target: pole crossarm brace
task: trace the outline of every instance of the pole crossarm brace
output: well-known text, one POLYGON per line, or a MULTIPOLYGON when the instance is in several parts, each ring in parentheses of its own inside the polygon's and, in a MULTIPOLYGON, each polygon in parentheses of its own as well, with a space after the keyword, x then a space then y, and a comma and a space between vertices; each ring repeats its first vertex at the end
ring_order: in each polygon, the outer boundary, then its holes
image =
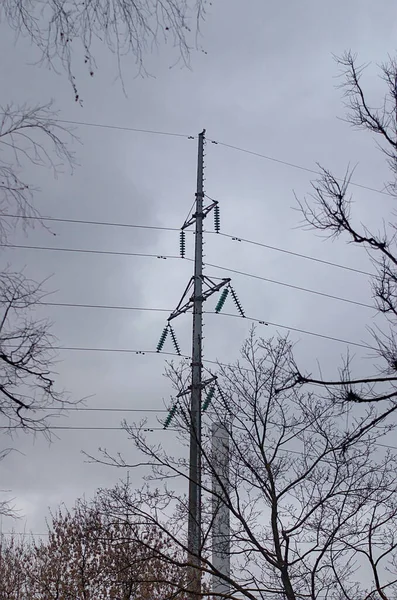
MULTIPOLYGON (((216 381, 217 381, 217 377, 218 376, 214 375, 212 377, 206 380, 202 381, 201 386, 202 390, 203 389, 208 385, 216 381)), ((183 396, 189 395, 191 392, 192 386, 188 386, 186 389, 180 392, 176 395, 176 398, 179 398, 183 396)))
MULTIPOLYGON (((193 308, 195 299, 192 295, 187 302, 183 303, 188 295, 192 286, 194 281, 194 277, 192 277, 189 282, 181 299, 177 307, 171 314, 168 318, 168 322, 193 308)), ((221 288, 230 283, 231 279, 227 278, 222 279, 219 283, 215 284, 209 277, 202 275, 202 282, 208 286, 208 289, 204 290, 200 298, 202 302, 206 301, 210 296, 220 290, 221 288)))
MULTIPOLYGON (((206 207, 203 207, 203 209, 201 215, 200 215, 202 219, 206 218, 207 215, 218 205, 218 201, 213 201, 211 204, 206 207)), ((186 230, 189 226, 194 224, 198 215, 198 213, 194 213, 190 218, 191 219, 187 219, 181 228, 181 230, 186 230)))

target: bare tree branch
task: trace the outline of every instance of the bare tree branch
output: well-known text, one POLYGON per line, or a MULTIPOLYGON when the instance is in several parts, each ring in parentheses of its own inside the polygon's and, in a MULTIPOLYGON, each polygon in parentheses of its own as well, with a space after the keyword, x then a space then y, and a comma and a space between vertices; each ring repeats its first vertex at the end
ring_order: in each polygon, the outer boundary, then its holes
POLYGON ((0 311, 1 315, 0 336, 0 401, 1 427, 11 430, 17 427, 48 433, 47 428, 49 418, 59 413, 59 409, 67 403, 64 393, 56 392, 53 373, 51 369, 55 356, 52 350, 53 342, 49 329, 51 324, 47 321, 38 321, 30 315, 30 310, 36 306, 44 296, 43 288, 34 282, 27 280, 21 273, 2 272, 0 276, 0 311), (49 409, 47 413, 42 409, 49 409))
MULTIPOLYGON (((375 358, 381 360, 380 375, 357 379, 351 376, 350 366, 346 365, 341 371, 339 379, 324 380, 301 372, 297 366, 291 364, 291 376, 286 385, 291 389, 304 385, 317 386, 334 402, 363 403, 388 403, 383 416, 391 415, 397 405, 397 390, 396 381, 397 359, 396 322, 397 310, 397 229, 394 222, 385 223, 382 232, 373 232, 364 224, 356 224, 352 207, 352 198, 348 192, 353 170, 348 168, 342 181, 325 168, 320 167, 321 175, 312 185, 313 192, 302 201, 297 201, 304 219, 303 224, 319 231, 332 238, 344 235, 348 242, 363 247, 369 254, 376 270, 372 285, 375 309, 386 317, 389 333, 378 327, 368 328, 376 343, 375 358)), ((357 65, 357 59, 350 51, 336 61, 342 69, 342 84, 347 112, 346 121, 354 127, 377 134, 380 148, 385 155, 393 177, 392 183, 385 184, 390 193, 395 194, 396 190, 395 180, 397 172, 397 62, 392 59, 380 66, 381 76, 386 84, 386 91, 381 108, 373 108, 361 82, 365 67, 357 65)))
MULTIPOLYGON (((57 120, 57 112, 53 111, 51 102, 45 105, 39 105, 35 107, 8 105, 0 108, 0 240, 3 244, 11 228, 16 226, 20 221, 25 228, 28 222, 27 217, 32 216, 39 217, 38 213, 33 204, 34 193, 39 190, 22 179, 22 171, 29 163, 41 167, 50 168, 56 177, 64 166, 71 168, 76 164, 74 155, 68 148, 65 139, 78 140, 72 134, 70 130, 62 126, 57 120), (1 217, 8 214, 17 215, 17 219, 9 220, 1 217)), ((29 225, 34 222, 29 219, 29 225)))
POLYGON ((74 68, 76 59, 87 66, 88 73, 93 77, 96 66, 93 48, 97 40, 106 45, 110 51, 116 55, 120 77, 122 76, 121 59, 127 55, 131 55, 135 61, 139 73, 145 73, 144 54, 158 44, 160 40, 177 48, 179 59, 188 64, 191 47, 190 39, 196 29, 196 46, 199 26, 205 17, 205 0, 95 0, 81 3, 74 0, 42 0, 36 3, 29 0, 3 0, 0 9, 0 19, 8 23, 16 33, 28 37, 41 52, 41 61, 55 69, 59 67, 66 72, 73 87, 76 102, 80 99, 75 81, 74 68))
MULTIPOLYGON (((202 573, 204 581, 215 574, 231 585, 230 598, 303 600, 319 598, 355 600, 367 593, 357 573, 356 552, 369 542, 377 553, 378 539, 369 541, 371 526, 367 516, 374 506, 386 508, 381 525, 394 537, 396 525, 390 500, 397 490, 396 459, 392 454, 377 454, 376 441, 391 429, 374 405, 364 411, 358 409, 346 428, 347 403, 331 403, 325 398, 283 387, 290 376, 292 346, 287 339, 257 340, 253 331, 242 350, 242 360, 228 367, 220 366, 217 375, 223 393, 217 395, 204 421, 202 444, 202 573), (230 511, 232 575, 228 579, 214 567, 211 556, 213 506, 223 505, 230 511), (211 424, 218 421, 230 424, 228 485, 222 484, 211 447, 211 424), (215 477, 220 487, 212 486, 215 477)), ((98 462, 128 469, 140 469, 142 464, 151 467, 145 488, 134 491, 127 485, 103 492, 107 500, 107 513, 119 519, 127 506, 138 522, 160 528, 168 542, 179 547, 178 566, 188 566, 186 537, 187 501, 171 488, 190 479, 186 455, 170 456, 160 444, 149 444, 141 424, 124 427, 143 458, 134 464, 105 450, 98 462)), ((371 568, 373 589, 383 593, 391 600, 394 577, 384 570, 397 558, 394 542, 386 553, 373 559, 380 561, 376 572, 371 568)), ((174 425, 182 442, 188 444, 190 418, 188 403, 182 396, 174 425)), ((167 370, 177 390, 186 380, 183 364, 180 372, 175 365, 167 370)))

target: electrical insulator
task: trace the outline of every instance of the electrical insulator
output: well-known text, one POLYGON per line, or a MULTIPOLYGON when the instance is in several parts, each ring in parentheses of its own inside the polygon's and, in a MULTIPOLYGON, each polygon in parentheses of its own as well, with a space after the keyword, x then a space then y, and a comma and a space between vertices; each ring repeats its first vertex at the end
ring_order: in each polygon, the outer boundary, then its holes
POLYGON ((164 329, 162 333, 159 341, 157 347, 157 352, 160 352, 162 349, 164 345, 166 338, 168 334, 168 324, 164 329))
POLYGON ((180 357, 181 354, 180 349, 175 333, 171 325, 169 327, 173 344, 176 352, 180 357))
POLYGON ((232 287, 230 287, 231 292, 233 300, 240 314, 240 316, 244 318, 245 316, 245 314, 242 307, 240 302, 236 294, 236 293, 232 287))
POLYGON ((204 402, 203 401, 202 409, 203 414, 207 409, 214 395, 215 391, 215 387, 211 387, 209 391, 204 402))
POLYGON ((170 410, 164 423, 163 428, 166 429, 170 424, 176 412, 177 408, 177 404, 174 404, 170 410))
POLYGON ((229 292, 229 288, 225 288, 222 293, 219 299, 215 309, 215 312, 218 313, 222 310, 223 307, 229 292))
POLYGON ((185 230, 181 230, 180 233, 180 254, 181 258, 184 258, 185 256, 185 250, 186 246, 185 239, 185 230))
POLYGON ((214 228, 216 233, 219 233, 220 231, 220 211, 219 206, 217 203, 214 208, 214 228))
POLYGON ((223 402, 226 409, 230 410, 229 405, 226 399, 226 397, 219 384, 220 383, 216 383, 216 386, 217 392, 219 396, 223 402))

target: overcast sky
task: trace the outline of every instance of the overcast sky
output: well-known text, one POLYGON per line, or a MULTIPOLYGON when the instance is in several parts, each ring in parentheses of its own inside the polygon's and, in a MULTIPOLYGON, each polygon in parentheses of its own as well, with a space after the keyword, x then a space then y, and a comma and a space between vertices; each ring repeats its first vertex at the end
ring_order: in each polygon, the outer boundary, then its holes
MULTIPOLYGON (((42 190, 36 197, 37 206, 46 216, 180 228, 195 197, 197 141, 187 138, 206 128, 208 138, 315 170, 317 161, 342 175, 348 163, 357 164, 355 182, 380 189, 388 178, 383 159, 369 134, 354 131, 342 121, 341 91, 336 88, 337 68, 332 57, 350 48, 359 54, 360 62, 373 61, 365 77, 365 87, 376 104, 383 89, 375 66, 395 51, 397 37, 396 0, 336 0, 327 3, 310 0, 275 2, 214 0, 202 28, 202 43, 206 52, 192 53, 190 70, 174 65, 176 53, 164 46, 145 58, 150 77, 137 77, 133 60, 123 62, 126 96, 115 76, 118 63, 101 45, 97 54, 98 70, 91 79, 82 68, 76 70, 84 106, 76 105, 66 76, 33 65, 35 53, 24 39, 15 44, 12 32, 3 24, 0 28, 0 53, 1 103, 44 103, 53 98, 61 119, 186 134, 183 138, 77 125, 74 131, 82 143, 73 145, 79 165, 72 175, 67 171, 56 180, 48 170, 31 167, 25 176, 42 190)), ((220 202, 222 232, 365 270, 372 268, 364 252, 340 242, 328 242, 298 227, 301 218, 295 210, 294 190, 300 198, 310 191, 310 173, 220 145, 206 144, 206 193, 220 202)), ((2 261, 38 280, 52 276, 46 286, 55 302, 174 309, 192 272, 192 262, 170 259, 11 249, 2 253, 2 261)), ((58 438, 50 447, 43 439, 22 435, 12 441, 19 451, 0 463, 1 488, 15 498, 24 518, 15 524, 4 519, 2 528, 42 532, 47 511, 64 501, 70 507, 77 496, 91 497, 97 487, 110 486, 124 474, 110 468, 85 463, 82 450, 94 455, 100 445, 133 459, 132 446, 123 431, 70 430, 57 432, 58 438)), ((163 409, 172 389, 163 375, 164 355, 65 350, 59 353, 58 384, 75 399, 90 395, 88 407, 137 409, 137 413, 103 412, 73 412, 56 425, 117 427, 124 416, 129 422, 147 416, 149 423, 156 425, 158 416, 147 409, 163 409)), ((365 328, 375 311, 207 266, 207 274, 231 279, 247 315, 282 325, 365 343, 371 341, 365 328)), ((208 263, 370 304, 372 291, 365 276, 211 234, 206 237, 205 254, 208 263)), ((155 350, 168 313, 59 307, 46 307, 36 313, 51 318, 60 346, 111 349, 155 350)), ((11 242, 31 245, 168 255, 179 255, 179 232, 57 223, 50 225, 56 236, 41 228, 15 235, 11 242)), ((235 360, 252 323, 223 316, 205 315, 205 359, 227 362, 235 360)), ((334 375, 346 348, 344 344, 292 332, 301 365, 314 370, 319 359, 325 375, 334 375)), ((391 212, 392 198, 353 187, 356 218, 377 227, 391 212)), ((184 354, 190 353, 191 316, 180 317, 173 325, 184 354)), ((352 346, 357 372, 369 365, 366 350, 352 346)), ((278 326, 259 327, 265 337, 287 331, 278 326)), ((171 446, 173 433, 157 431, 151 435, 171 446)), ((193 235, 187 235, 187 257, 193 254, 193 235)), ((231 301, 224 311, 236 312, 231 301)), ((214 309, 214 297, 205 309, 214 309)), ((212 230, 212 218, 205 227, 212 230)))

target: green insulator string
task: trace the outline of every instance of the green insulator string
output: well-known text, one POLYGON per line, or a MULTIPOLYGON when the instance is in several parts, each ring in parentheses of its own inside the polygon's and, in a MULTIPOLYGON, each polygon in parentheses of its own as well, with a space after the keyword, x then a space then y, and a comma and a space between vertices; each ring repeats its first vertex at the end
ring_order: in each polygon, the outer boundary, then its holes
POLYGON ((180 254, 181 258, 184 258, 185 256, 186 245, 185 230, 181 230, 180 233, 180 254))
POLYGON ((167 429, 171 422, 176 412, 177 408, 177 403, 175 403, 171 408, 164 423, 163 428, 166 429, 167 429))
POLYGON ((231 295, 241 317, 245 318, 245 314, 244 312, 241 304, 234 289, 230 286, 231 295))
POLYGON ((219 206, 217 203, 214 208, 214 228, 216 233, 219 233, 220 231, 220 211, 219 206))
POLYGON ((225 288, 222 293, 215 308, 215 312, 218 313, 221 311, 224 305, 229 292, 229 288, 225 288))
POLYGON ((181 353, 180 348, 174 331, 171 325, 169 325, 169 328, 172 340, 176 352, 180 357, 181 353))
POLYGON ((204 413, 207 409, 211 402, 215 393, 215 387, 211 387, 209 390, 205 399, 202 406, 202 412, 204 413))
POLYGON ((164 329, 162 333, 159 341, 157 345, 157 352, 159 352, 161 351, 163 347, 168 334, 168 332, 169 326, 167 325, 164 329))

